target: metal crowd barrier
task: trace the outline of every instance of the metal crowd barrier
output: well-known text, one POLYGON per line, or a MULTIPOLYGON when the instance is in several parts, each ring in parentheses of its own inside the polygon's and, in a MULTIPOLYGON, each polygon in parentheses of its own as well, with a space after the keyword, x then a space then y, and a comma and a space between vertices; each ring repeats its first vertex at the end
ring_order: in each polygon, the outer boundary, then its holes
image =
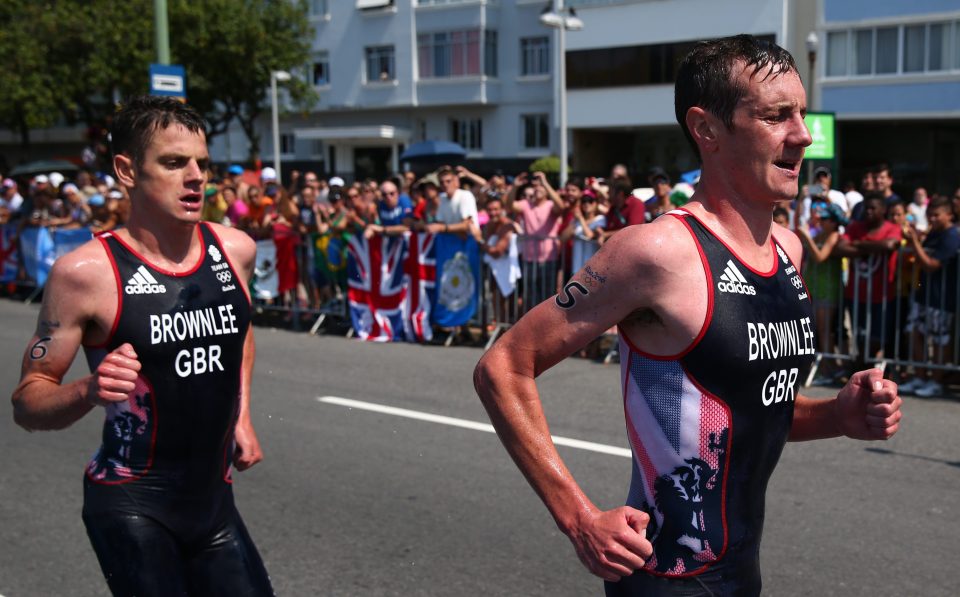
POLYGON ((960 257, 945 262, 940 273, 924 274, 911 248, 900 248, 892 261, 890 252, 849 259, 837 259, 832 269, 840 279, 832 280, 811 274, 811 264, 805 264, 803 271, 808 291, 813 299, 816 312, 818 345, 817 360, 807 379, 807 385, 826 363, 836 366, 842 362, 898 368, 901 375, 908 367, 960 371, 956 358, 960 344, 960 321, 956 316, 960 294, 960 257))

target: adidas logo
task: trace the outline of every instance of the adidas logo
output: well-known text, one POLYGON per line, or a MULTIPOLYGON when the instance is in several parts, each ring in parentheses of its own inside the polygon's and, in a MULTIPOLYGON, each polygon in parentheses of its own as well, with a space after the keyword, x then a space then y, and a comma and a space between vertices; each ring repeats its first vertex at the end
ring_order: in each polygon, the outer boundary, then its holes
POLYGON ((734 293, 748 295, 756 295, 756 290, 754 286, 749 284, 731 260, 728 260, 727 265, 723 273, 720 277, 720 282, 716 285, 721 292, 734 293))
POLYGON ((155 279, 145 266, 141 265, 130 279, 128 280, 124 290, 126 294, 161 294, 166 292, 166 288, 155 279))

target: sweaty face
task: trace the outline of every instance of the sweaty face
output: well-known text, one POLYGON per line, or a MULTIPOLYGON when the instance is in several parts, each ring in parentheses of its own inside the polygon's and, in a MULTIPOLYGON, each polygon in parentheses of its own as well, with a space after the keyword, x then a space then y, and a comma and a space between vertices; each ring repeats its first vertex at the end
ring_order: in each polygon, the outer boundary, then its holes
POLYGON ((805 92, 797 72, 791 71, 768 77, 766 68, 751 76, 752 70, 739 65, 734 70, 734 75, 746 91, 734 110, 732 131, 720 124, 717 128, 717 156, 721 166, 728 174, 730 190, 742 199, 767 203, 792 199, 797 195, 801 164, 806 146, 810 145, 812 140, 803 119, 806 112, 805 92))
POLYGON ((169 217, 186 222, 199 222, 203 201, 203 193, 209 159, 204 132, 192 132, 180 125, 174 124, 164 129, 156 130, 145 152, 141 163, 133 165, 134 189, 131 195, 139 209, 144 209, 153 217, 169 217))

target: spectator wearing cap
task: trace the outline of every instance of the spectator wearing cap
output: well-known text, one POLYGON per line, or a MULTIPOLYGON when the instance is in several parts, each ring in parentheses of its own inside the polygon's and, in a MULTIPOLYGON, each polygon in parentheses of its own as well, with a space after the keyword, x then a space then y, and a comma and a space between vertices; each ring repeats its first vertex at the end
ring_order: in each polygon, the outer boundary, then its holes
MULTIPOLYGON (((814 235, 808 225, 801 225, 796 231, 804 247, 803 276, 815 310, 817 330, 818 350, 822 353, 837 353, 836 323, 843 295, 842 272, 842 258, 835 250, 841 240, 841 229, 849 223, 846 215, 839 205, 826 202, 817 204, 814 210, 820 228, 814 235)), ((835 372, 836 364, 823 361, 820 367, 817 383, 822 384, 831 381, 831 377, 835 372)))
POLYGON ((440 203, 440 183, 436 174, 430 173, 417 181, 414 186, 418 190, 422 197, 413 210, 413 221, 411 225, 413 230, 439 233, 443 231, 445 225, 437 221, 437 214, 440 203))
POLYGON ((820 201, 828 202, 835 205, 849 218, 850 214, 850 206, 844 193, 832 188, 832 174, 829 168, 820 165, 814 171, 814 182, 806 188, 808 192, 801 203, 800 214, 800 225, 805 226, 809 223, 812 208, 815 202, 820 201))
POLYGON ((18 191, 18 185, 12 178, 5 178, 2 182, 2 194, 0 194, 0 207, 8 212, 11 218, 15 217, 19 214, 24 202, 24 198, 18 191))
POLYGON ((87 203, 86 199, 75 184, 71 183, 67 183, 62 186, 61 193, 63 197, 67 213, 64 217, 59 219, 57 224, 65 228, 77 228, 88 225, 92 217, 92 211, 87 203))
POLYGON ((666 213, 676 208, 671 199, 671 180, 667 173, 661 167, 653 167, 648 176, 648 181, 654 192, 653 196, 645 202, 645 221, 649 222, 666 213))
POLYGON ((55 192, 59 192, 61 187, 65 180, 65 177, 59 172, 53 172, 49 174, 49 181, 51 186, 55 192))
POLYGON ((50 188, 50 180, 48 176, 44 174, 39 174, 33 178, 32 185, 32 190, 35 192, 42 191, 50 188))
POLYGON ((240 198, 246 197, 246 195, 249 184, 243 180, 244 168, 238 164, 231 164, 227 169, 227 173, 224 180, 225 185, 234 187, 237 197, 240 198))
POLYGON ((227 210, 229 206, 216 185, 207 183, 204 192, 204 201, 201 213, 201 218, 203 221, 214 222, 220 224, 224 223, 227 210))
POLYGON ((571 209, 573 218, 560 235, 563 242, 573 239, 571 265, 571 274, 580 271, 589 259, 599 250, 602 231, 606 223, 606 216, 598 212, 598 203, 596 195, 593 191, 588 189, 579 196, 571 209))
POLYGON ((275 169, 271 167, 264 167, 261 171, 260 175, 261 185, 265 187, 268 183, 277 183, 277 174, 275 169))
MULTIPOLYGON (((110 208, 107 203, 107 199, 102 194, 96 193, 89 196, 87 200, 87 204, 91 211, 91 218, 89 224, 92 232, 97 233, 112 230, 117 226, 118 220, 117 216, 110 208)), ((110 199, 115 203, 119 198, 115 196, 110 199)), ((122 193, 118 191, 112 191, 109 193, 116 193, 122 197, 122 193)))

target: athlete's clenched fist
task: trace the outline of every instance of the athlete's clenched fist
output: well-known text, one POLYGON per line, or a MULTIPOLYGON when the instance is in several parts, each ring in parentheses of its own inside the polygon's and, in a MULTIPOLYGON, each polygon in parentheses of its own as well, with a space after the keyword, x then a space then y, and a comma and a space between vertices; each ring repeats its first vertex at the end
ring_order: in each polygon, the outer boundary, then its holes
POLYGON ((141 368, 141 364, 131 344, 125 343, 106 355, 92 375, 88 387, 87 399, 92 403, 103 406, 108 404, 127 400, 130 393, 134 390, 137 377, 141 368))

